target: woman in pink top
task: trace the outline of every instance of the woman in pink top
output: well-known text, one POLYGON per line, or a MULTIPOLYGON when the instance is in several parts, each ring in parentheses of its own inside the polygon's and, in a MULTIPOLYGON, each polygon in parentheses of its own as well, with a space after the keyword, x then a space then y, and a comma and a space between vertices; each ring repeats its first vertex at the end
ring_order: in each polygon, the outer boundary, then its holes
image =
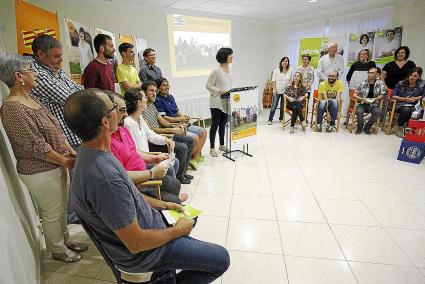
POLYGON ((68 170, 74 166, 75 160, 77 154, 69 144, 60 129, 59 122, 36 100, 29 95, 30 91, 37 85, 37 75, 34 69, 30 68, 31 59, 17 55, 0 54, 0 78, 10 89, 10 93, 0 110, 0 116, 17 161, 17 170, 20 178, 27 187, 40 212, 47 250, 52 253, 53 258, 66 262, 75 262, 80 260, 82 256, 77 253, 87 250, 87 245, 71 241, 67 226, 66 208, 68 197, 69 183, 68 170))

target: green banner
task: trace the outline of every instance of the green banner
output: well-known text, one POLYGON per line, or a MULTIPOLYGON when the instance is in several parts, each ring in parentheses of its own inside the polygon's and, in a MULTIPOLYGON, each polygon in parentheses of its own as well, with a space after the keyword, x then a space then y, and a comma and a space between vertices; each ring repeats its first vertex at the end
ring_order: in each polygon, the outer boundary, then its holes
POLYGON ((298 65, 302 65, 302 55, 307 54, 311 55, 311 64, 313 68, 317 68, 318 63, 320 56, 321 43, 322 39, 321 37, 316 37, 318 38, 302 38, 300 41, 300 51, 299 56, 298 65))

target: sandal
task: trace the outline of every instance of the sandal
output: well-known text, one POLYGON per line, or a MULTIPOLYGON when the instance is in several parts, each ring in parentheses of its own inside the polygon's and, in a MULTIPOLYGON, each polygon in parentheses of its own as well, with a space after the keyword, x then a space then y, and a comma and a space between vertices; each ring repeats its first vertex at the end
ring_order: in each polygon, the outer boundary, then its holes
POLYGON ((70 243, 66 244, 65 244, 67 248, 73 251, 78 252, 83 252, 87 250, 88 248, 88 246, 86 244, 74 242, 72 240, 70 243))
POLYGON ((68 252, 60 253, 52 253, 52 257, 57 260, 62 261, 66 263, 71 263, 80 261, 82 258, 82 256, 81 255, 71 251, 66 251, 68 252))

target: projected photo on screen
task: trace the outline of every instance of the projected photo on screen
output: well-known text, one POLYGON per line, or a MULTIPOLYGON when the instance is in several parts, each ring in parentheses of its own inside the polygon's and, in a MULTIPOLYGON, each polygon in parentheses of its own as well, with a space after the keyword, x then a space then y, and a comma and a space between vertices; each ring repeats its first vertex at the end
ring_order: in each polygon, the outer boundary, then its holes
POLYGON ((229 20, 224 20, 178 15, 168 15, 168 21, 171 65, 172 69, 172 77, 200 76, 209 74, 211 69, 215 67, 217 63, 215 57, 218 50, 224 46, 230 46, 231 24, 229 20))

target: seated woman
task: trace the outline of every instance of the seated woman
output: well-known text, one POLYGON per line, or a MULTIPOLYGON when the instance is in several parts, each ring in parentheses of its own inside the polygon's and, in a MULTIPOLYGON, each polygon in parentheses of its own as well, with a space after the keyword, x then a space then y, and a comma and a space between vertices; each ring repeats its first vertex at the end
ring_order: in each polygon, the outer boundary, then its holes
POLYGON ((155 105, 158 111, 164 118, 170 122, 175 123, 189 123, 187 130, 187 135, 193 137, 194 145, 192 151, 192 157, 191 164, 193 164, 196 170, 198 162, 203 162, 204 158, 201 154, 201 152, 206 140, 207 134, 206 129, 190 124, 190 116, 181 112, 180 111, 173 96, 169 92, 170 86, 168 80, 164 78, 159 79, 155 80, 158 88, 158 95, 155 101, 155 105))
POLYGON ((398 126, 395 128, 395 132, 398 137, 404 138, 404 130, 413 113, 415 109, 415 105, 421 100, 424 91, 422 82, 421 77, 423 71, 421 67, 414 67, 409 73, 408 77, 404 80, 397 83, 394 89, 392 95, 392 99, 397 101, 395 112, 399 113, 398 122, 398 126))
MULTIPOLYGON (((179 204, 187 199, 187 194, 183 194, 179 197, 181 186, 180 182, 174 177, 170 170, 173 167, 168 168, 168 174, 165 165, 159 163, 168 157, 168 154, 153 155, 142 152, 138 150, 130 132, 123 125, 124 120, 127 116, 127 112, 125 103, 122 97, 118 94, 108 91, 104 91, 115 105, 113 110, 117 109, 117 124, 118 128, 116 132, 112 133, 110 144, 111 152, 123 166, 131 178, 133 182, 137 185, 150 180, 161 180, 162 182, 160 194, 163 201, 171 202, 179 204)), ((147 187, 142 187, 140 192, 152 197, 156 197, 153 188, 147 187)))
POLYGON ((67 214, 66 210, 68 197, 69 185, 68 169, 73 168, 77 154, 69 144, 60 129, 59 122, 42 105, 39 101, 30 96, 30 92, 37 84, 37 75, 34 69, 30 68, 31 59, 17 55, 0 54, 0 78, 10 89, 10 93, 0 109, 0 116, 17 161, 17 171, 20 178, 27 187, 40 213, 47 250, 52 253, 52 258, 69 263, 79 261, 82 257, 77 252, 87 251, 87 245, 74 242, 70 239, 67 223, 67 214))
POLYGON ((142 112, 147 108, 147 99, 143 93, 136 89, 130 89, 124 93, 124 99, 129 116, 124 119, 124 125, 130 132, 136 144, 137 150, 144 152, 149 152, 151 148, 155 151, 166 152, 175 152, 177 160, 174 167, 177 177, 182 184, 190 184, 191 181, 185 177, 185 171, 187 167, 186 158, 188 148, 184 143, 176 142, 158 134, 149 128, 142 116, 142 112))
POLYGON ((284 98, 288 101, 287 108, 292 111, 291 117, 290 132, 288 133, 293 134, 294 132, 294 127, 296 122, 297 116, 301 123, 303 131, 305 131, 306 124, 304 120, 303 113, 303 102, 308 96, 307 91, 303 84, 302 76, 300 72, 296 72, 293 77, 291 84, 285 89, 284 94, 284 98))

